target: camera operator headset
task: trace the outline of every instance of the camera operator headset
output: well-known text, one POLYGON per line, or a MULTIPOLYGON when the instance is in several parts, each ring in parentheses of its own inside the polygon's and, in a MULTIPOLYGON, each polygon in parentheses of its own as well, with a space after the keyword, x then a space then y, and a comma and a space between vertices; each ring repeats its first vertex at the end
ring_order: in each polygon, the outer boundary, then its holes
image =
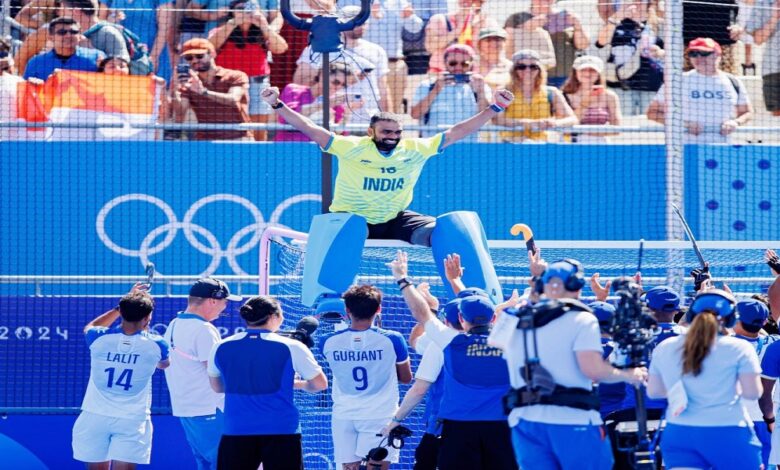
POLYGON ((276 333, 285 320, 278 300, 268 296, 256 296, 249 299, 240 309, 240 315, 245 320, 247 330, 227 338, 213 348, 208 364, 208 372, 212 388, 219 393, 225 392, 224 427, 218 455, 218 468, 256 468, 262 463, 266 469, 285 468, 303 468, 301 432, 298 411, 293 400, 293 389, 314 393, 327 389, 327 379, 310 350, 300 341, 276 333))
POLYGON ((761 370, 755 348, 746 341, 728 335, 727 329, 734 326, 738 317, 735 298, 728 292, 710 287, 707 280, 703 291, 696 296, 686 314, 686 320, 690 325, 687 334, 667 339, 655 348, 651 364, 647 392, 651 398, 668 398, 669 404, 666 414, 667 425, 660 443, 666 468, 683 467, 725 469, 758 469, 761 465, 760 444, 756 438, 742 401, 734 399, 736 395, 747 401, 758 399, 762 391, 759 374, 761 370))
POLYGON ((603 359, 598 320, 587 306, 578 300, 585 281, 581 264, 577 260, 565 259, 550 264, 537 282, 537 288, 545 294, 536 306, 524 306, 515 312, 502 312, 490 337, 489 343, 504 350, 512 387, 505 399, 505 410, 508 414, 517 462, 523 470, 558 468, 611 469, 613 461, 610 443, 603 430, 598 399, 592 383, 642 382, 647 372, 642 368, 619 370, 603 359))

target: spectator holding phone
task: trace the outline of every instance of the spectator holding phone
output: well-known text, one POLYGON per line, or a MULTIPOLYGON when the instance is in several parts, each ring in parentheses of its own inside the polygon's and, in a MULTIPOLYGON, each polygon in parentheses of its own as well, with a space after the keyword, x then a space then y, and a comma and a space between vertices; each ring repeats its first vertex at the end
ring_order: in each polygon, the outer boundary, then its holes
MULTIPOLYGON (((261 92, 270 85, 270 66, 268 60, 269 54, 280 54, 287 50, 288 45, 275 29, 270 26, 266 13, 260 10, 255 0, 233 0, 230 4, 229 19, 222 25, 211 30, 208 38, 217 50, 216 64, 227 69, 243 71, 249 77, 249 116, 251 121, 257 123, 270 123, 272 110, 260 97, 261 92)), ((267 141, 267 131, 254 131, 254 138, 258 141, 267 141)))
MULTIPOLYGON (((620 125, 622 119, 618 97, 614 91, 606 89, 603 75, 604 69, 604 63, 600 58, 593 56, 581 56, 575 60, 569 77, 562 87, 564 97, 582 125, 620 125)), ((572 141, 579 142, 606 142, 604 135, 589 134, 572 135, 572 141)))
MULTIPOLYGON (((348 64, 340 62, 332 62, 329 69, 331 114, 333 122, 338 123, 343 122, 349 112, 362 106, 362 101, 359 96, 346 94, 345 88, 350 82, 355 80, 354 69, 348 64)), ((321 122, 324 101, 323 96, 323 89, 322 74, 320 73, 315 83, 309 86, 292 83, 287 85, 279 97, 292 109, 310 118, 315 122, 321 122)), ((291 131, 280 131, 276 133, 274 141, 296 141, 307 142, 311 140, 302 133, 295 130, 291 131)), ((282 124, 287 123, 280 115, 277 120, 282 124)))
MULTIPOLYGON (((419 120, 421 124, 431 126, 433 129, 421 131, 421 137, 430 137, 442 131, 436 127, 442 125, 450 125, 468 118, 489 105, 492 95, 482 76, 473 72, 476 55, 475 51, 469 46, 455 44, 448 47, 444 52, 445 72, 438 74, 435 79, 423 82, 417 89, 412 101, 411 116, 419 120)), ((478 138, 476 133, 462 139, 466 142, 476 142, 478 138)))
MULTIPOLYGON (((192 109, 199 123, 250 123, 247 111, 249 80, 244 72, 224 68, 216 65, 215 60, 216 53, 213 45, 206 39, 196 38, 188 41, 182 46, 182 55, 187 62, 177 68, 173 105, 176 122, 183 122, 187 110, 192 109)), ((248 131, 232 130, 197 131, 196 140, 253 140, 248 131)))

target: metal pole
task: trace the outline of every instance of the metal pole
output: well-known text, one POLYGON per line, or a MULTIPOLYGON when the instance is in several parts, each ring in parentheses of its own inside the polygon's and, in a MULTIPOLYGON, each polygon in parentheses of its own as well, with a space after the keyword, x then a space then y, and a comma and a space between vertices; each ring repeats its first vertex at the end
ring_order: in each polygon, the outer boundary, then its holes
POLYGON ((11 11, 11 0, 2 0, 2 8, 0 11, 0 37, 5 37, 9 35, 11 26, 9 21, 5 21, 12 18, 11 11))
MULTIPOLYGON (((322 152, 321 165, 321 192, 322 196, 321 201, 321 213, 328 213, 333 198, 332 181, 333 171, 332 156, 326 152, 322 152)), ((329 52, 322 52, 322 71, 321 75, 322 79, 323 101, 323 116, 322 127, 330 131, 330 102, 329 91, 330 85, 329 52)))
MULTIPOLYGON (((683 7, 682 0, 668 0, 666 4, 665 21, 665 92, 664 101, 666 105, 665 120, 666 168, 666 187, 665 228, 667 240, 683 240, 683 231, 681 223, 672 211, 671 203, 685 210, 684 191, 684 145, 685 133, 682 104, 683 93, 682 86, 682 76, 684 49, 682 29, 683 7)), ((681 291, 685 274, 683 270, 678 268, 672 268, 667 271, 667 284, 681 291)), ((671 250, 667 253, 670 262, 680 256, 679 251, 671 250)))

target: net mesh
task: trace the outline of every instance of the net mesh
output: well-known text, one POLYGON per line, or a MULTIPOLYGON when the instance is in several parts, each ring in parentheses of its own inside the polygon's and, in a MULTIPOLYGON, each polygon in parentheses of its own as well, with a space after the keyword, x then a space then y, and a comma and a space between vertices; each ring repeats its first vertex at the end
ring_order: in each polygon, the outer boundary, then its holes
MULTIPOLYGON (((386 264, 394 258, 399 245, 393 246, 368 246, 364 250, 357 282, 374 284, 385 292, 381 318, 382 326, 399 332, 407 338, 415 322, 398 291, 386 264)), ((764 292, 773 280, 763 260, 764 249, 706 248, 702 254, 710 264, 715 280, 726 280, 733 290, 740 295, 764 292)), ((270 293, 285 300, 285 316, 293 321, 311 313, 311 309, 299 304, 305 247, 277 240, 273 242, 271 266, 272 272, 270 293)), ((630 276, 635 274, 638 262, 638 247, 602 248, 586 248, 566 246, 542 248, 543 255, 549 262, 566 257, 580 260, 585 267, 587 276, 598 271, 604 280, 619 276, 630 276)), ((676 248, 648 248, 643 249, 642 271, 645 287, 681 281, 679 277, 698 265, 698 259, 691 248, 678 248, 679 244, 668 244, 676 248)), ((506 296, 515 288, 522 291, 527 285, 529 275, 527 253, 524 243, 500 243, 501 247, 491 248, 491 254, 506 296)), ((300 394, 297 401, 304 425, 304 444, 331 451, 329 400, 327 396, 306 397, 300 394)), ((402 246, 409 256, 409 271, 416 281, 430 282, 432 292, 442 303, 447 301, 444 287, 438 275, 429 249, 424 247, 402 246)), ((412 468, 414 443, 424 431, 421 421, 423 408, 421 404, 405 422, 416 434, 410 448, 403 450, 400 468, 412 468)), ((317 334, 324 334, 333 327, 323 322, 317 334)), ((420 358, 418 354, 412 354, 412 366, 415 371, 420 358)), ((592 298, 593 292, 587 286, 583 295, 592 298)), ((685 290, 692 291, 692 287, 686 278, 685 290)), ((401 386, 402 396, 409 386, 401 386)), ((325 367, 326 372, 331 380, 329 369, 325 367)))

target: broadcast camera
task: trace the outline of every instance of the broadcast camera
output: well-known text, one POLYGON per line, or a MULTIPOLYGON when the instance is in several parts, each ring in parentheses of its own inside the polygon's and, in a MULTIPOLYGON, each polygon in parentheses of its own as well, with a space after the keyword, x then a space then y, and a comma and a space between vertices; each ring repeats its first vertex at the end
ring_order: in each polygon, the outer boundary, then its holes
POLYGON ((623 360, 617 366, 623 368, 647 366, 650 351, 656 334, 657 322, 651 315, 643 310, 643 304, 640 298, 642 292, 640 286, 627 278, 620 278, 613 281, 612 287, 613 291, 619 298, 615 313, 609 331, 612 335, 613 341, 618 345, 618 349, 623 360))
POLYGON ((319 321, 314 316, 305 316, 298 321, 295 330, 278 331, 277 334, 299 341, 305 345, 310 349, 315 345, 312 336, 319 326, 319 321))
MULTIPOLYGON (((640 286, 628 278, 620 278, 613 281, 612 285, 613 291, 619 298, 615 313, 609 330, 617 347, 618 357, 616 366, 622 368, 630 368, 647 366, 657 330, 657 322, 644 308, 641 298, 642 291, 640 286)), ((646 470, 657 469, 662 461, 659 457, 658 443, 660 435, 660 410, 651 410, 654 420, 658 420, 659 426, 652 430, 648 428, 648 411, 645 404, 645 389, 643 385, 634 389, 636 405, 635 409, 617 411, 607 416, 606 423, 611 435, 611 439, 616 456, 616 468, 628 468, 646 470)))
MULTIPOLYGON (((391 430, 387 438, 383 438, 380 442, 379 446, 372 448, 360 463, 359 470, 377 470, 381 468, 380 462, 387 458, 388 454, 388 446, 399 450, 403 448, 405 444, 405 439, 412 435, 412 430, 400 425, 391 430)), ((377 434, 378 438, 382 434, 377 434)))

